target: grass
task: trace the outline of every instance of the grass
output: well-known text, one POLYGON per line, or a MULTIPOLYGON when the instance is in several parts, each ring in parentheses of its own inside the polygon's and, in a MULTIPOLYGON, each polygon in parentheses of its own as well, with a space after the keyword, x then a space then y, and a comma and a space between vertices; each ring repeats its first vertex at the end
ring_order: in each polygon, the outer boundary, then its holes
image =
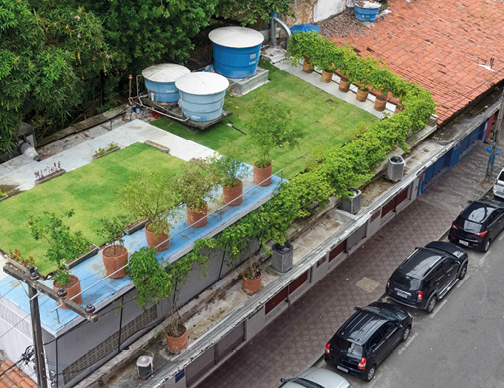
POLYGON ((44 254, 49 245, 44 241, 35 241, 31 236, 27 221, 28 215, 36 216, 44 211, 60 213, 74 208, 76 214, 67 221, 73 231, 79 230, 96 245, 102 245, 105 241, 96 235, 96 231, 102 227, 100 219, 122 213, 116 192, 119 188, 127 183, 131 177, 138 176, 142 172, 167 170, 177 171, 183 160, 163 153, 141 143, 135 143, 126 148, 96 160, 91 163, 6 200, 0 203, 0 248, 5 251, 18 249, 25 258, 33 256, 41 274, 45 275, 56 269, 54 264, 45 259, 44 254))
MULTIPOLYGON (((297 128, 301 128, 306 132, 299 149, 280 149, 273 152, 274 166, 274 172, 285 167, 284 178, 292 177, 303 171, 321 157, 325 150, 333 146, 344 144, 355 137, 363 127, 361 123, 370 124, 379 119, 373 115, 328 93, 289 73, 278 69, 266 63, 261 66, 268 69, 270 82, 259 88, 265 91, 274 99, 288 105, 292 109, 293 125, 297 128)), ((228 93, 225 99, 224 108, 234 114, 206 131, 193 132, 179 124, 164 118, 156 120, 151 124, 183 138, 191 140, 223 153, 229 141, 236 142, 241 153, 243 161, 252 165, 256 159, 256 155, 248 142, 246 134, 248 130, 246 123, 251 116, 250 109, 258 92, 258 88, 241 97, 234 97, 228 93)))

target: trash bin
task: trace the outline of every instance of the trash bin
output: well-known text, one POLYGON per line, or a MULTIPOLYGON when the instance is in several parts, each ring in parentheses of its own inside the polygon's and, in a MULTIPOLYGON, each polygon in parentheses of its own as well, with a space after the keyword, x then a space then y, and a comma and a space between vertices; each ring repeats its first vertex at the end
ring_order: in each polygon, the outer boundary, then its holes
POLYGON ((279 272, 283 273, 288 271, 292 267, 293 263, 293 249, 292 245, 287 242, 283 244, 278 244, 278 243, 273 246, 272 261, 272 267, 279 272))
POLYGON ((361 191, 357 189, 353 188, 350 188, 349 191, 353 193, 347 198, 343 198, 339 208, 352 214, 356 214, 360 209, 361 205, 361 191))

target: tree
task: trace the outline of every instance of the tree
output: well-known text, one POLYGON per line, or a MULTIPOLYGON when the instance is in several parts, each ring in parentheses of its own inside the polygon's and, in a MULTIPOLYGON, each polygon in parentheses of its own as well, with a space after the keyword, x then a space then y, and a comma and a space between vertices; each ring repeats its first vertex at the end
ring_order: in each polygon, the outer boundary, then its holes
POLYGON ((283 13, 293 17, 290 0, 256 0, 252 1, 248 0, 220 0, 216 9, 216 16, 241 22, 241 25, 254 24, 262 20, 269 20, 269 13, 283 13))

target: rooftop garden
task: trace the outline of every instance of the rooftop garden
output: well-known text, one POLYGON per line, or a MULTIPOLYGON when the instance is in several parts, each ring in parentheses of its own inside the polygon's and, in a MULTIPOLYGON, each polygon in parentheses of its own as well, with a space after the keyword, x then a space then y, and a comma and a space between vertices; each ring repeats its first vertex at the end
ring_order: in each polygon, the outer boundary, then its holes
POLYGON ((241 97, 235 97, 228 93, 225 99, 224 108, 234 114, 207 130, 195 133, 177 123, 164 118, 151 122, 156 126, 180 137, 194 141, 223 154, 231 141, 238 148, 239 159, 251 165, 256 161, 257 157, 249 138, 250 130, 248 126, 253 116, 252 105, 260 93, 265 93, 274 101, 279 103, 291 112, 292 126, 306 133, 298 147, 291 148, 279 147, 272 151, 271 157, 274 161, 273 172, 285 168, 284 177, 289 179, 317 163, 328 148, 344 144, 353 139, 368 126, 379 119, 375 116, 324 91, 287 72, 280 70, 266 62, 261 61, 261 66, 269 70, 270 82, 241 97))
POLYGON ((61 214, 74 210, 75 214, 64 222, 74 230, 78 230, 92 243, 99 246, 105 243, 106 237, 97 235, 97 231, 103 227, 101 219, 124 213, 119 201, 118 190, 125 186, 131 178, 139 177, 143 172, 168 170, 177 173, 184 162, 180 159, 160 152, 142 143, 135 143, 126 148, 96 160, 78 169, 68 172, 56 179, 51 180, 28 191, 19 194, 0 203, 0 248, 7 252, 17 249, 25 259, 32 255, 41 274, 46 275, 56 269, 54 263, 49 262, 45 255, 49 245, 43 238, 37 241, 32 238, 28 221, 29 216, 38 217, 44 212, 61 214))

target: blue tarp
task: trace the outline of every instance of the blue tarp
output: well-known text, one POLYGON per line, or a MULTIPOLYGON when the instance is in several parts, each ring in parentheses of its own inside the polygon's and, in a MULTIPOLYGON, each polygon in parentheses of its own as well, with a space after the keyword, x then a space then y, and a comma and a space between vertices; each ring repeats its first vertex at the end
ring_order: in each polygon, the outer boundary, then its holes
POLYGON ((311 24, 297 24, 299 25, 295 25, 290 28, 291 33, 303 32, 307 32, 314 31, 318 33, 322 32, 321 31, 319 27, 315 25, 311 24))

